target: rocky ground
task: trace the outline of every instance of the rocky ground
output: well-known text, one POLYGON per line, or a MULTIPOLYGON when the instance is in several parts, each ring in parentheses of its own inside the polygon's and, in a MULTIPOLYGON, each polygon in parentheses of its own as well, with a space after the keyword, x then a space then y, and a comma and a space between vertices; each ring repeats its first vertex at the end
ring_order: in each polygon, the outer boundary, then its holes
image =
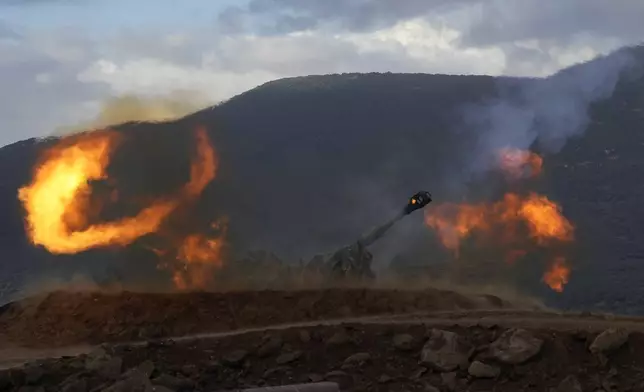
POLYGON ((68 392, 107 391, 215 391, 257 386, 289 384, 325 380, 337 382, 344 391, 499 391, 609 392, 644 390, 644 334, 616 329, 595 332, 583 330, 522 329, 499 326, 434 326, 429 322, 387 324, 350 324, 243 333, 228 337, 157 341, 134 345, 104 345, 80 356, 35 362, 0 373, 0 390, 27 392, 63 391, 68 392))
POLYGON ((588 392, 644 391, 644 319, 587 314, 564 314, 516 307, 493 296, 468 296, 438 290, 400 291, 347 289, 323 291, 169 295, 58 293, 6 306, 0 312, 0 369, 0 391, 38 392, 217 391, 322 381, 338 382, 342 391, 511 392, 519 391, 588 392), (157 331, 154 338, 136 331, 157 331), (63 343, 87 345, 65 347, 63 343))

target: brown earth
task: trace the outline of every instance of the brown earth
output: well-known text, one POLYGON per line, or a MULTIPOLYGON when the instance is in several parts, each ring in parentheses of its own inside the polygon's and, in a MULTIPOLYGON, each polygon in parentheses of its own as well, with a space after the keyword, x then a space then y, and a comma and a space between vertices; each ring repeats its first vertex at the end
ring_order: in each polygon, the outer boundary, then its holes
POLYGON ((0 372, 0 391, 40 392, 213 391, 328 380, 339 383, 343 391, 511 392, 520 391, 580 392, 644 391, 644 319, 590 314, 565 314, 514 305, 492 296, 464 295, 442 290, 415 291, 340 289, 285 292, 196 293, 179 295, 141 294, 55 293, 6 306, 0 312, 0 326, 5 335, 0 348, 0 367, 13 366, 0 372), (86 345, 62 347, 65 343, 86 345))
MULTIPOLYGON (((623 333, 619 330, 603 332, 585 329, 583 319, 576 320, 579 328, 565 329, 543 327, 520 330, 505 327, 501 316, 499 325, 462 326, 456 317, 448 327, 446 320, 436 324, 431 319, 399 320, 394 323, 376 322, 284 328, 279 330, 246 332, 208 338, 169 340, 130 345, 105 345, 81 356, 35 362, 23 367, 0 372, 0 391, 127 391, 134 382, 144 386, 161 385, 168 389, 156 387, 158 391, 210 391, 326 380, 339 383, 343 391, 496 391, 500 392, 531 391, 577 392, 582 391, 644 391, 644 334, 639 332, 623 333), (457 344, 451 346, 449 332, 454 332, 457 344), (462 357, 450 365, 455 356, 462 357)), ((611 321, 601 318, 591 318, 596 321, 611 321)))
POLYGON ((329 289, 325 290, 281 291, 251 291, 219 293, 150 294, 126 292, 117 293, 77 292, 56 292, 9 304, 0 309, 0 334, 13 343, 28 347, 49 347, 116 342, 179 336, 207 332, 229 331, 246 328, 298 322, 390 314, 402 314, 423 311, 494 308, 502 308, 512 306, 498 297, 487 295, 466 295, 447 290, 429 289, 414 291, 375 289, 329 289))

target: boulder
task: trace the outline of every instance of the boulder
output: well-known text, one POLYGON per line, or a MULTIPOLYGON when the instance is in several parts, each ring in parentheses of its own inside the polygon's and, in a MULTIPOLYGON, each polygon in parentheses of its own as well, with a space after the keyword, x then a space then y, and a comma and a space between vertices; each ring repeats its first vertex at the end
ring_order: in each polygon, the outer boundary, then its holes
POLYGON ((528 361, 540 353, 544 343, 543 340, 536 337, 529 332, 523 329, 512 329, 505 332, 495 341, 489 346, 490 354, 497 360, 506 364, 520 364, 528 361))
POLYGON ((428 340, 422 349, 421 354, 421 363, 428 365, 442 372, 449 372, 458 368, 459 366, 466 365, 472 352, 472 348, 462 343, 456 333, 437 329, 432 329, 428 340))

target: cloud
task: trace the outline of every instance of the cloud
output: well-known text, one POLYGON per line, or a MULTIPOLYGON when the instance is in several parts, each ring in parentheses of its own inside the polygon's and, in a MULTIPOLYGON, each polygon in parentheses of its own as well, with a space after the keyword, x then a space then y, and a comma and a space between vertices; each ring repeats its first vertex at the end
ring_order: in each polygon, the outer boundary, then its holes
POLYGON ((0 40, 13 40, 19 38, 19 35, 14 31, 4 22, 0 19, 0 40))
POLYGON ((213 104, 265 82, 283 77, 348 72, 408 72, 544 76, 570 65, 587 60, 644 37, 644 24, 640 23, 644 3, 622 0, 608 2, 594 0, 566 0, 546 4, 527 0, 520 6, 508 0, 402 0, 394 2, 386 0, 251 0, 246 6, 229 7, 219 14, 217 26, 172 24, 172 28, 147 25, 125 29, 115 27, 110 31, 90 31, 74 26, 56 29, 13 24, 0 20, 0 84, 4 87, 0 102, 0 145, 26 137, 50 134, 60 127, 90 121, 98 115, 105 102, 119 96, 163 97, 177 90, 198 92, 205 102, 213 104))
POLYGON ((100 95, 102 89, 98 86, 78 83, 77 74, 85 65, 88 44, 74 36, 63 32, 57 32, 57 38, 47 35, 27 33, 14 34, 12 39, 6 40, 0 39, 0 84, 3 88, 0 97, 0 144, 35 136, 42 136, 53 130, 52 124, 61 124, 73 121, 81 110, 80 103, 93 96, 100 95))
POLYGON ((644 2, 627 0, 604 1, 600 0, 564 0, 552 2, 546 2, 535 0, 526 0, 519 2, 504 0, 491 0, 481 3, 476 17, 464 37, 464 44, 471 46, 498 45, 515 41, 540 40, 545 41, 555 41, 561 44, 575 39, 579 36, 590 36, 632 43, 640 42, 644 36, 644 25, 641 21, 644 16, 644 2))
POLYGON ((127 42, 117 39, 110 43, 109 50, 101 50, 106 55, 96 59, 78 74, 78 81, 90 84, 102 84, 113 94, 144 94, 161 95, 174 89, 200 91, 214 103, 268 81, 283 77, 348 72, 389 72, 480 73, 500 74, 505 68, 505 54, 495 48, 456 50, 455 46, 459 33, 449 29, 436 29, 420 19, 402 22, 390 28, 370 33, 354 32, 329 36, 323 32, 313 31, 264 36, 255 34, 214 35, 200 34, 174 34, 148 43, 148 37, 131 36, 127 42))
POLYGON ((257 22, 254 24, 268 30, 273 29, 279 31, 283 31, 285 27, 301 30, 318 28, 326 24, 334 24, 336 28, 352 31, 372 31, 390 27, 401 21, 426 16, 432 12, 449 10, 459 5, 477 3, 477 0, 401 0, 397 1, 381 0, 329 0, 325 1, 307 0, 252 0, 246 8, 235 7, 229 14, 222 15, 221 19, 228 16, 234 15, 237 21, 242 20, 244 16, 262 18, 265 23, 257 22))
POLYGON ((591 32, 601 36, 608 36, 641 41, 644 30, 641 21, 644 16, 644 3, 630 0, 564 0, 549 2, 534 0, 517 1, 507 0, 331 0, 324 1, 310 0, 252 0, 245 8, 235 7, 222 14, 221 19, 231 16, 237 21, 251 17, 261 18, 264 22, 255 22, 255 26, 272 27, 277 30, 289 29, 294 30, 316 29, 326 24, 332 24, 336 27, 352 31, 372 31, 392 26, 401 21, 420 17, 437 20, 443 18, 460 18, 468 32, 464 40, 473 45, 487 45, 529 39, 563 39, 582 32, 591 32))
POLYGON ((83 0, 0 0, 0 6, 25 6, 45 4, 80 4, 87 3, 83 0))
POLYGON ((402 0, 393 2, 388 0, 331 0, 322 2, 314 0, 252 0, 247 7, 230 8, 219 18, 231 17, 229 24, 234 25, 236 31, 247 29, 278 34, 297 31, 318 30, 371 33, 396 26, 407 21, 421 19, 434 29, 447 28, 459 33, 457 45, 453 45, 455 51, 472 49, 493 48, 502 49, 507 57, 506 74, 548 74, 572 63, 588 60, 600 54, 604 54, 621 46, 641 43, 644 38, 644 2, 625 0, 606 1, 602 0, 564 0, 549 2, 534 0, 518 1, 508 0, 402 0), (536 59, 536 65, 529 64, 536 59))
POLYGON ((101 40, 86 38, 72 31, 38 32, 28 31, 16 41, 0 43, 0 81, 13 93, 3 95, 0 109, 3 143, 34 135, 48 135, 59 127, 91 120, 100 110, 101 102, 115 96, 129 95, 146 96, 164 96, 175 90, 194 91, 203 94, 205 101, 214 104, 265 82, 283 77, 344 72, 450 72, 463 73, 482 72, 498 74, 504 67, 503 53, 495 49, 454 51, 453 42, 456 32, 435 30, 421 20, 405 22, 373 34, 349 33, 329 36, 321 32, 312 32, 265 36, 252 34, 216 35, 209 31, 168 32, 164 35, 138 33, 124 33, 101 40), (471 67, 485 58, 485 67, 471 67))

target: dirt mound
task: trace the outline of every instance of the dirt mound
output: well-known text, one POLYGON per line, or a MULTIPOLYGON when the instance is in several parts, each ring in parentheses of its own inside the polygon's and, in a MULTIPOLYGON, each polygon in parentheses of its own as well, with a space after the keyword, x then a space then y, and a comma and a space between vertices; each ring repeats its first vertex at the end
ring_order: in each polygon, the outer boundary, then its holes
POLYGON ((75 357, 35 362, 23 367, 0 372, 0 389, 20 392, 26 388, 44 387, 49 390, 122 390, 125 385, 156 386, 165 391, 210 391, 313 382, 324 380, 338 383, 343 391, 490 391, 506 392, 525 391, 643 391, 642 373, 644 358, 639 354, 644 348, 644 335, 636 332, 628 334, 619 330, 596 332, 539 328, 514 329, 501 326, 482 327, 436 326, 430 323, 393 325, 366 325, 354 324, 305 328, 293 328, 277 331, 247 333, 215 339, 201 339, 136 345, 104 346, 86 355, 75 357))
POLYGON ((329 289, 324 290, 290 291, 258 291, 215 293, 154 294, 126 292, 108 294, 92 292, 55 292, 6 305, 0 313, 0 328, 8 341, 28 347, 45 347, 161 338, 206 332, 215 332, 296 322, 425 311, 468 309, 489 309, 510 307, 509 303, 497 297, 488 295, 466 295, 446 290, 430 289, 415 291, 363 289, 329 289))

